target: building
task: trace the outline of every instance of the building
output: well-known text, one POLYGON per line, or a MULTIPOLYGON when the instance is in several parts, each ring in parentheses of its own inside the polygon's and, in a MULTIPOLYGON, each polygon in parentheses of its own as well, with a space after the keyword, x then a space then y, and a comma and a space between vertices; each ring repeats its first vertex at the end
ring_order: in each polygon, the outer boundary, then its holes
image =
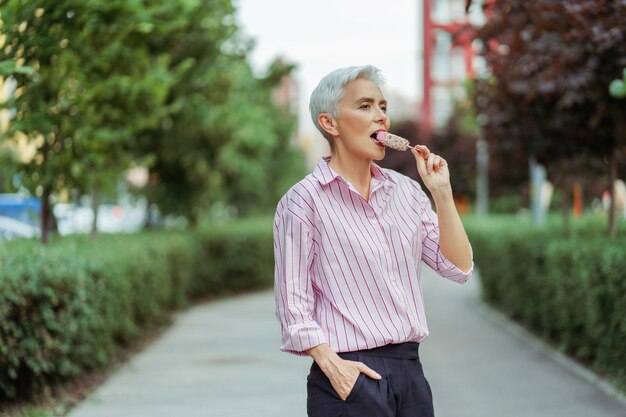
POLYGON ((453 110, 455 100, 464 97, 464 82, 483 72, 485 67, 484 60, 478 55, 478 46, 474 41, 474 27, 482 25, 486 19, 483 13, 483 1, 451 0, 422 0, 422 48, 420 59, 420 69, 422 77, 422 98, 420 118, 424 133, 428 134, 445 123, 453 110))

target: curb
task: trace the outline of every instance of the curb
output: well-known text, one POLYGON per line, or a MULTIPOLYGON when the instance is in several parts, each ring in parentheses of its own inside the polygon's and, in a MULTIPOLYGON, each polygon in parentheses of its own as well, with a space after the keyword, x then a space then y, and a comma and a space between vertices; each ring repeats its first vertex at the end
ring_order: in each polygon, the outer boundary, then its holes
POLYGON ((540 338, 529 331, 499 311, 479 299, 478 305, 482 313, 486 318, 512 335, 522 340, 541 352, 577 376, 598 389, 612 399, 616 401, 626 408, 626 394, 621 391, 615 386, 608 381, 592 371, 576 362, 566 355, 556 350, 540 338))

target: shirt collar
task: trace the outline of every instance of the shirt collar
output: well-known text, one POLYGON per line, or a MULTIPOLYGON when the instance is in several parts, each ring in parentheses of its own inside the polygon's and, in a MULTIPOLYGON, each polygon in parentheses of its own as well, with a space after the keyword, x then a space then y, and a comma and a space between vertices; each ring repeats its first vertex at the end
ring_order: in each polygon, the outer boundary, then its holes
MULTIPOLYGON (((313 177, 319 181, 321 185, 326 185, 335 180, 341 177, 331 169, 328 164, 330 160, 330 156, 323 156, 318 162, 313 172, 313 177)), ((376 164, 372 162, 370 166, 373 179, 385 183, 388 181, 395 185, 395 181, 392 176, 376 164)))

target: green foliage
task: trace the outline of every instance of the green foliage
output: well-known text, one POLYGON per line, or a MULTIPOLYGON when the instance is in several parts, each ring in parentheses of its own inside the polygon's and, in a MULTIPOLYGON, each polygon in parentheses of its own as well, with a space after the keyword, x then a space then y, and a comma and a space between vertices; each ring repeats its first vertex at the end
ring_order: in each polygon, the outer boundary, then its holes
POLYGON ((626 106, 615 95, 624 87, 617 78, 622 77, 626 60, 626 3, 618 1, 594 1, 566 2, 558 0, 536 0, 524 1, 502 0, 488 4, 489 18, 477 32, 477 37, 483 44, 482 52, 491 73, 490 78, 477 81, 474 99, 483 127, 483 136, 489 141, 491 160, 506 167, 497 174, 490 168, 494 179, 509 178, 526 176, 530 156, 546 166, 550 180, 568 196, 574 182, 594 181, 603 183, 608 170, 611 184, 620 175, 615 165, 626 144, 626 106))
POLYGON ((622 98, 626 97, 626 67, 623 71, 622 78, 614 80, 609 84, 609 91, 611 95, 616 98, 622 98))
POLYGON ((94 241, 82 236, 55 240, 45 248, 32 241, 18 241, 0 246, 0 367, 0 401, 18 398, 27 398, 45 387, 109 363, 121 347, 129 345, 148 328, 167 321, 171 310, 185 306, 190 299, 210 294, 220 294, 270 286, 273 281, 273 253, 271 221, 265 220, 210 227, 199 233, 177 232, 156 232, 133 235, 105 235, 94 241))
POLYGON ((152 180, 148 191, 149 199, 158 204, 162 212, 180 214, 189 217, 194 223, 213 201, 218 200, 223 193, 222 185, 222 173, 217 164, 218 155, 222 147, 234 140, 234 134, 226 120, 233 109, 227 104, 240 78, 241 68, 247 66, 246 58, 249 48, 244 40, 240 38, 234 20, 234 9, 230 0, 210 0, 212 1, 174 2, 182 7, 175 16, 180 25, 167 37, 157 36, 152 42, 171 57, 171 64, 176 70, 176 79, 165 100, 170 112, 155 128, 146 130, 139 137, 139 153, 153 157, 155 162, 150 166, 152 180))
POLYGON ((489 209, 491 213, 508 213, 513 214, 517 212, 525 206, 523 196, 516 194, 508 194, 497 197, 491 197, 489 201, 489 209))
POLYGON ((466 219, 465 224, 473 247, 476 264, 480 273, 484 299, 540 335, 554 343, 565 352, 592 366, 626 388, 626 351, 622 348, 626 342, 626 283, 624 279, 626 244, 624 234, 618 239, 611 241, 602 236, 602 219, 589 218, 576 222, 570 237, 566 237, 553 220, 543 229, 534 227, 529 219, 509 216, 488 219, 466 219))
POLYGON ((212 260, 211 267, 199 272, 199 277, 194 282, 194 286, 191 290, 191 294, 213 293, 236 292, 253 288, 261 288, 273 282, 274 265, 271 218, 255 218, 215 225, 205 229, 202 233, 202 252, 205 257, 212 260))
POLYGON ((204 67, 198 62, 190 72, 189 77, 198 77, 197 83, 206 83, 207 74, 224 78, 215 88, 207 91, 208 97, 200 97, 201 91, 185 93, 185 88, 175 88, 173 97, 180 106, 167 125, 162 126, 162 132, 153 134, 162 140, 147 142, 147 147, 158 156, 152 171, 159 180, 150 191, 165 213, 184 214, 194 221, 213 204, 234 205, 241 215, 270 212, 288 187, 304 176, 304 162, 301 154, 293 149, 290 142, 295 126, 295 116, 290 110, 274 103, 272 94, 284 76, 289 76, 294 67, 286 64, 274 63, 265 78, 256 78, 244 57, 233 56, 225 59, 221 67, 216 68, 213 61, 203 58, 204 67), (198 100, 188 100, 195 95, 198 100))
POLYGON ((0 77, 6 77, 15 74, 27 75, 30 76, 34 74, 34 69, 31 67, 23 66, 17 67, 15 60, 6 60, 1 62, 0 63, 0 77))
POLYGON ((610 96, 607 85, 622 74, 626 57, 626 45, 623 41, 626 31, 623 21, 626 16, 626 6, 621 2, 610 1, 605 3, 590 1, 574 4, 556 0, 519 2, 504 0, 493 4, 490 9, 491 17, 479 31, 478 36, 485 46, 483 53, 494 77, 486 82, 479 82, 476 97, 478 108, 486 123, 486 134, 496 141, 508 142, 510 146, 517 146, 549 161, 560 158, 568 158, 584 150, 593 155, 603 156, 609 154, 623 140, 616 136, 616 126, 626 113, 622 104, 610 96))
POLYGON ((247 60, 252 44, 239 33, 231 0, 206 0, 139 1, 59 0, 48 6, 22 0, 0 0, 3 42, 0 46, 0 74, 15 81, 17 89, 1 107, 14 111, 9 130, 0 140, 15 145, 21 132, 35 151, 32 158, 15 162, 20 185, 46 200, 51 193, 69 191, 74 195, 114 190, 127 168, 133 165, 147 166, 151 172, 148 193, 149 201, 158 205, 162 213, 184 215, 194 224, 215 204, 234 205, 241 214, 271 211, 288 186, 304 175, 302 157, 289 146, 296 120, 293 111, 274 102, 272 95, 295 67, 278 61, 271 65, 265 77, 255 76, 247 60))
MULTIPOLYGON (((9 136, 17 132, 24 132, 38 149, 33 159, 18 166, 24 174, 22 184, 34 193, 39 185, 58 191, 66 187, 85 188, 93 183, 117 180, 121 172, 129 166, 132 155, 128 151, 137 132, 157 124, 166 111, 163 104, 172 76, 168 71, 169 58, 164 54, 150 50, 150 33, 144 29, 147 21, 160 26, 160 21, 169 17, 160 14, 163 8, 154 2, 98 1, 64 1, 55 3, 53 8, 19 0, 7 0, 2 5, 3 32, 6 36, 2 57, 4 73, 11 73, 24 93, 12 95, 4 107, 19 109, 10 126, 9 136)), ((166 35, 168 26, 163 24, 162 33, 166 35)))
POLYGON ((295 126, 294 115, 288 105, 278 105, 273 103, 272 94, 279 86, 284 77, 289 77, 295 67, 277 60, 271 65, 268 74, 260 80, 252 79, 251 74, 241 78, 249 82, 238 85, 228 106, 232 109, 226 122, 233 127, 233 139, 222 150, 218 158, 218 164, 223 170, 223 184, 227 200, 236 206, 244 215, 257 214, 272 214, 281 196, 296 182, 305 176, 304 160, 301 154, 293 149, 291 143, 295 126))

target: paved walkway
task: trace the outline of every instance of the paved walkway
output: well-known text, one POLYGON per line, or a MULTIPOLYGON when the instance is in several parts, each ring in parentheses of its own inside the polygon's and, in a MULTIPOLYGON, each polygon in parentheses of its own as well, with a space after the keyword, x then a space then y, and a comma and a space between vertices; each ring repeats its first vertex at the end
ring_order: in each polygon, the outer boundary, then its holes
MULTIPOLYGON (((273 294, 269 291, 201 305, 184 312, 161 338, 131 361, 70 413, 69 417, 265 417, 305 417, 305 382, 311 360, 282 353, 277 350, 279 336, 273 308, 273 294)), ((626 404, 611 398, 561 363, 534 342, 525 340, 511 325, 498 319, 479 302, 477 281, 461 286, 436 277, 429 271, 424 276, 426 306, 432 335, 421 347, 422 361, 434 393, 437 417, 626 417, 626 404)))

